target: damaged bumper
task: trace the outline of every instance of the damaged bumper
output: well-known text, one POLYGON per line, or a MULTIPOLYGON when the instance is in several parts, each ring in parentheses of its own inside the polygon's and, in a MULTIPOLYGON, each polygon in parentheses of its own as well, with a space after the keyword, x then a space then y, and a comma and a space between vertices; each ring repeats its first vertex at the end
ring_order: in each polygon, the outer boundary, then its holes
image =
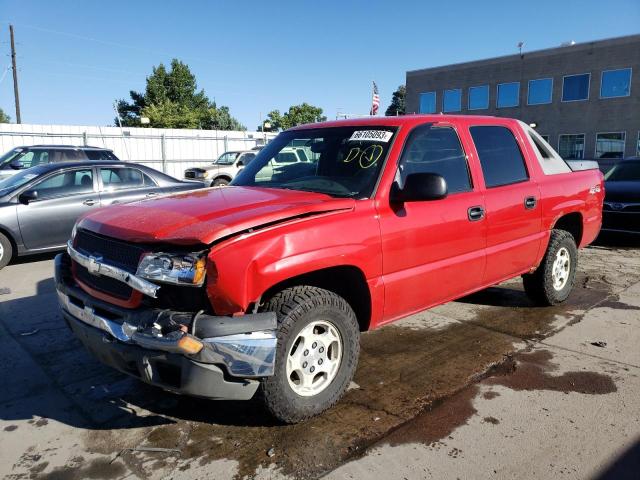
POLYGON ((73 331, 86 347, 103 362, 125 373, 135 376, 148 383, 179 393, 214 399, 250 399, 258 386, 257 378, 273 375, 276 347, 276 315, 271 312, 262 313, 233 318, 146 308, 134 310, 124 309, 91 297, 75 285, 70 273, 70 257, 66 254, 59 254, 55 260, 55 283, 63 316, 73 331), (163 332, 163 325, 173 325, 171 332, 163 332), (197 348, 184 350, 184 341, 197 348))

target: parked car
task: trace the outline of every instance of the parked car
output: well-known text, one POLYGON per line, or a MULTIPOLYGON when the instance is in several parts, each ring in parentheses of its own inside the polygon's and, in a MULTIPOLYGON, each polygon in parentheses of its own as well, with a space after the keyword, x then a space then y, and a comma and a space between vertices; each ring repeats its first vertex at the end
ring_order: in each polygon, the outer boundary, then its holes
POLYGON ((603 222, 602 231, 630 234, 640 234, 640 158, 621 160, 612 167, 605 176, 605 197, 603 211, 603 222))
POLYGON ((12 257, 63 249, 70 236, 74 224, 79 216, 99 207, 149 198, 162 194, 202 188, 202 182, 182 182, 145 166, 117 161, 44 163, 20 172, 0 182, 0 268, 6 266, 12 257))
POLYGON ((98 147, 59 145, 36 145, 34 146, 26 146, 14 148, 0 157, 0 180, 13 175, 20 170, 43 164, 73 161, 85 162, 91 160, 101 160, 118 161, 118 159, 112 150, 98 147))
POLYGON ((185 170, 184 175, 184 179, 196 179, 204 182, 210 186, 217 186, 228 185, 238 173, 256 157, 257 151, 247 150, 249 151, 232 151, 223 153, 220 157, 209 166, 192 168, 185 170))
POLYGON ((346 391, 358 363, 360 333, 522 274, 525 291, 537 304, 548 305, 563 302, 574 288, 579 248, 592 242, 600 230, 603 195, 602 176, 593 162, 576 166, 576 172, 528 125, 512 119, 474 116, 420 115, 338 121, 301 126, 281 133, 225 188, 208 189, 94 212, 80 219, 66 252, 55 259, 55 282, 64 317, 79 339, 104 362, 128 374, 170 391, 213 399, 250 399, 260 386, 265 407, 282 422, 300 422, 334 405, 346 391), (276 158, 302 147, 312 158, 272 167, 276 158))

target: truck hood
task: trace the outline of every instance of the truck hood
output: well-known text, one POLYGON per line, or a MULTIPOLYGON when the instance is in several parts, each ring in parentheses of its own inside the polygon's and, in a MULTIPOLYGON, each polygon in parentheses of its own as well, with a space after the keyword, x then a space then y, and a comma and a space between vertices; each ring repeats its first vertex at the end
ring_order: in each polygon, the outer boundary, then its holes
POLYGON ((354 199, 341 199, 318 193, 266 188, 232 186, 193 191, 155 199, 104 208, 89 214, 79 221, 78 227, 103 235, 131 242, 148 243, 164 242, 185 245, 208 244, 242 231, 299 217, 341 210, 352 210, 355 205, 354 199))

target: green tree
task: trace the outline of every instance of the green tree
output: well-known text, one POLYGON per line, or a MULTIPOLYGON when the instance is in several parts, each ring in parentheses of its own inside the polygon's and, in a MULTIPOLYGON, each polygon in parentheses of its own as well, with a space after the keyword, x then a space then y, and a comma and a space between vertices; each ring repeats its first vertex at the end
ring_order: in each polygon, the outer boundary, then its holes
POLYGON ((406 95, 406 89, 405 85, 400 85, 397 90, 393 92, 392 100, 385 113, 386 117, 387 116, 405 115, 406 105, 405 101, 406 95))
POLYGON ((194 75, 187 65, 177 59, 173 59, 169 70, 162 64, 152 68, 152 73, 146 80, 145 93, 130 91, 131 102, 124 100, 118 100, 117 107, 123 125, 165 128, 194 128, 228 130, 245 130, 244 126, 230 115, 229 108, 225 106, 217 107, 216 103, 210 101, 203 90, 198 90, 197 83, 194 75), (141 124, 141 117, 149 118, 149 123, 141 124))
POLYGON ((279 110, 272 110, 267 116, 268 120, 271 124, 271 130, 285 130, 301 124, 311 123, 325 121, 327 117, 322 115, 323 112, 322 108, 311 105, 305 102, 299 105, 294 105, 289 108, 288 112, 281 114, 279 110))
POLYGON ((0 123, 10 123, 11 118, 0 108, 0 123))

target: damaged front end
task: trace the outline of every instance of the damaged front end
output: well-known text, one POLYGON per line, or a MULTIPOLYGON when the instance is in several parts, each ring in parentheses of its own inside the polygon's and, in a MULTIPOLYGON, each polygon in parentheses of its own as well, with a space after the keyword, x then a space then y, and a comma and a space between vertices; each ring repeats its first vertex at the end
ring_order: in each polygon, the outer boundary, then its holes
POLYGON ((75 284, 71 275, 69 254, 59 254, 55 260, 55 279, 60 305, 67 323, 85 346, 103 362, 123 372, 137 377, 144 381, 178 393, 217 399, 250 399, 258 386, 257 379, 273 375, 277 340, 276 335, 277 322, 275 312, 249 314, 238 317, 215 316, 200 312, 184 312, 151 308, 127 309, 101 301, 87 294, 75 284))

